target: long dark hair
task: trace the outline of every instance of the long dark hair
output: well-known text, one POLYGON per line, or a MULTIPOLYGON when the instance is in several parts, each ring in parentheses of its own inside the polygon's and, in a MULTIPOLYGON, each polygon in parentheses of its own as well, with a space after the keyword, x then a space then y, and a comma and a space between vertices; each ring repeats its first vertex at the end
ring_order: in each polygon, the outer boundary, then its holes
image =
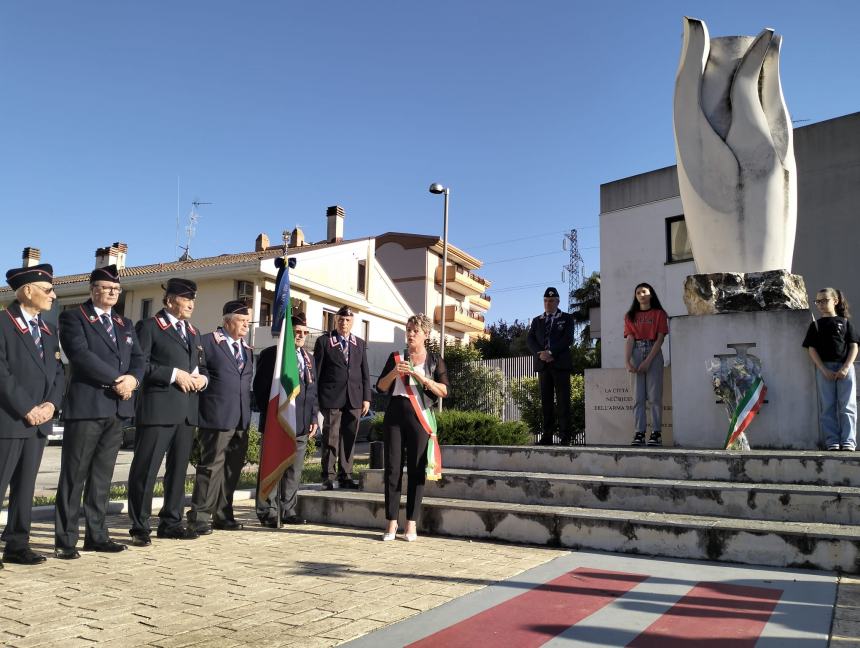
POLYGON ((841 290, 830 287, 819 289, 818 293, 826 293, 829 297, 837 299, 837 303, 834 309, 837 315, 848 319, 850 316, 849 305, 841 290))
POLYGON ((634 320, 636 313, 640 312, 640 306, 638 301, 636 298, 636 291, 640 288, 644 287, 650 291, 651 297, 650 305, 652 310, 664 310, 654 289, 650 284, 642 282, 636 285, 634 289, 634 294, 631 306, 625 314, 625 318, 632 323, 634 320))

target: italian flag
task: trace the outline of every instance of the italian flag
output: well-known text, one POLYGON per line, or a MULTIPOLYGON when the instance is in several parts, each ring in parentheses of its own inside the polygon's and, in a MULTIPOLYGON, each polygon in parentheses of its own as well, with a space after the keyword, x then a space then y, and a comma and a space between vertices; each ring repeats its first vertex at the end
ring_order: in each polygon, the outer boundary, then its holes
MULTIPOLYGON (((411 374, 402 376, 406 393, 420 424, 429 437, 427 451, 426 479, 433 481, 440 479, 442 474, 441 453, 437 436, 437 423, 435 415, 431 407, 426 406, 423 396, 424 390, 411 374)), ((394 356, 395 364, 402 361, 401 355, 395 351, 394 356)))
POLYGON ((755 380, 745 394, 737 406, 730 421, 729 430, 726 439, 725 448, 728 449, 748 427, 763 403, 767 393, 767 389, 759 375, 755 380))
POLYGON ((283 474, 294 461, 297 447, 296 440, 296 409, 295 400, 300 391, 300 383, 297 358, 294 346, 294 335, 291 319, 289 300, 287 296, 283 324, 277 345, 274 373, 265 418, 265 430, 262 441, 259 482, 260 494, 263 499, 267 499, 272 491, 276 488, 283 474))

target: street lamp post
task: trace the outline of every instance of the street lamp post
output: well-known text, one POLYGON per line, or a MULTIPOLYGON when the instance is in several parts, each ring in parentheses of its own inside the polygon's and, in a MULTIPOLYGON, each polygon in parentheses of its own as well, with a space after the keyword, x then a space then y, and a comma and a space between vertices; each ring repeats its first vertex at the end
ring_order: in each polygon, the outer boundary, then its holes
MULTIPOLYGON (((444 187, 438 183, 434 183, 429 187, 429 191, 434 194, 444 194, 443 238, 443 255, 441 291, 440 320, 440 356, 444 359, 445 345, 445 326, 446 320, 445 305, 447 286, 448 224, 449 198, 450 187, 444 187)), ((440 412, 442 408, 442 399, 437 400, 440 412)))

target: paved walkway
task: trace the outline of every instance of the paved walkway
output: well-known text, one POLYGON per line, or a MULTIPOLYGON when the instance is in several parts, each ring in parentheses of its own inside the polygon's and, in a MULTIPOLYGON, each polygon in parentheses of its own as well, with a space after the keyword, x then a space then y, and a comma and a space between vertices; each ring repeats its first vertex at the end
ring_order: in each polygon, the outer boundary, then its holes
MULTIPOLYGON (((29 646, 170 647, 193 646, 300 646, 310 648, 332 646, 439 605, 467 593, 519 573, 566 553, 560 550, 426 537, 414 543, 381 543, 377 532, 310 525, 278 531, 259 528, 248 501, 237 504, 238 517, 249 526, 242 532, 216 532, 192 542, 154 539, 151 548, 132 548, 118 555, 84 553, 79 560, 66 562, 53 559, 35 568, 9 564, 0 573, 0 645, 22 648, 29 646)), ((34 523, 34 548, 47 553, 52 549, 53 531, 51 522, 34 523)), ((126 518, 116 517, 109 520, 116 540, 125 540, 126 518)))
MULTIPOLYGON (((154 539, 152 548, 134 548, 117 555, 84 553, 80 560, 65 562, 51 558, 43 565, 29 568, 10 564, 0 572, 0 645, 21 648, 28 646, 157 646, 161 648, 191 646, 299 646, 312 648, 339 645, 410 617, 429 628, 421 613, 438 607, 426 617, 448 619, 447 609, 465 608, 457 599, 467 602, 495 591, 510 589, 501 580, 526 581, 529 570, 546 569, 581 554, 541 547, 498 544, 446 538, 421 537, 417 543, 380 543, 379 532, 314 525, 277 531, 258 527, 250 502, 239 502, 236 511, 248 527, 242 532, 220 532, 189 542, 154 539)), ((831 645, 838 648, 860 648, 860 580, 842 577, 831 645)), ((48 554, 52 548, 52 522, 34 523, 34 548, 48 554)), ((633 557, 604 557, 603 569, 631 572, 633 557)), ((126 541, 127 519, 117 515, 109 520, 117 540, 126 541)), ((717 572, 729 573, 733 566, 707 566, 717 572)), ((376 641, 375 646, 401 645, 398 638, 391 643, 376 641)), ((697 564, 684 561, 694 572, 697 564)))

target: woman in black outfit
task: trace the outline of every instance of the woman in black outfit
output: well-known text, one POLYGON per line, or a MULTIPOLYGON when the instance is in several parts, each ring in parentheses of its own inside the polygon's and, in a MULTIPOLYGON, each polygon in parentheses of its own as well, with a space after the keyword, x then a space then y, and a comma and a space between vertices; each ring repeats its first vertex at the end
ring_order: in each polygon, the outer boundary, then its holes
POLYGON ((400 362, 395 362, 395 353, 390 355, 377 383, 378 391, 388 393, 390 397, 384 416, 383 429, 384 434, 385 496, 387 527, 382 539, 386 541, 394 540, 398 526, 398 518, 403 476, 402 459, 405 450, 407 471, 407 495, 405 540, 410 542, 417 539, 416 521, 420 513, 427 463, 428 434, 422 426, 407 393, 406 386, 411 375, 421 388, 411 385, 422 408, 430 406, 448 395, 448 381, 446 367, 443 359, 427 351, 425 344, 432 327, 431 321, 424 313, 409 317, 406 326, 407 351, 401 354, 400 362))

